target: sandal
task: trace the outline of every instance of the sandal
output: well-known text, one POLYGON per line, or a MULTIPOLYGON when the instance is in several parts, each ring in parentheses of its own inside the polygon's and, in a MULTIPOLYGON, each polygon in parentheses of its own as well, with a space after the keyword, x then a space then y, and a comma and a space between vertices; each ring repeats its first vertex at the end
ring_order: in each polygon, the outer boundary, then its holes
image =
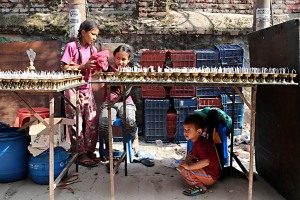
POLYGON ((77 163, 79 165, 86 167, 95 167, 99 165, 94 161, 89 159, 80 159, 82 160, 78 160, 77 163))
POLYGON ((89 152, 87 152, 87 156, 92 160, 97 163, 99 163, 101 161, 100 158, 97 157, 95 153, 89 152))
POLYGON ((69 191, 74 194, 75 192, 69 185, 79 182, 81 182, 81 181, 78 176, 80 175, 76 173, 77 174, 74 174, 65 179, 61 180, 63 181, 59 183, 55 186, 58 188, 65 189, 69 191))
POLYGON ((183 191, 183 194, 189 196, 195 196, 201 194, 203 194, 207 191, 202 190, 204 189, 200 187, 196 185, 188 189, 183 191))
POLYGON ((132 161, 135 163, 140 163, 147 167, 153 167, 155 164, 153 160, 148 158, 143 158, 139 160, 135 159, 132 161))
POLYGON ((88 153, 84 153, 80 155, 79 156, 76 161, 78 165, 84 166, 87 167, 93 167, 97 166, 97 162, 93 161, 95 160, 90 159, 88 155, 86 154, 88 153))

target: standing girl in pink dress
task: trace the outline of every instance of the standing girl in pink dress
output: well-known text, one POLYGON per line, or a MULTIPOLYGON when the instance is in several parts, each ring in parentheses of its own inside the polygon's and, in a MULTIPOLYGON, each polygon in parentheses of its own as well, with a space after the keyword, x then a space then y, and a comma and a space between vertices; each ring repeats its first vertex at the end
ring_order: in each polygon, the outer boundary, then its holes
MULTIPOLYGON (((89 167, 96 166, 99 160, 94 153, 96 145, 98 141, 98 137, 96 113, 96 105, 90 84, 86 84, 75 89, 70 89, 65 92, 65 96, 76 106, 76 90, 79 91, 80 106, 79 110, 79 128, 78 133, 79 151, 78 164, 89 167)), ((96 67, 96 60, 95 60, 89 58, 97 53, 97 49, 93 45, 97 38, 99 31, 97 24, 91 20, 85 20, 80 26, 78 32, 78 36, 76 40, 68 43, 65 48, 64 53, 61 59, 63 70, 71 70, 78 69, 83 76, 87 83, 90 79, 92 71, 94 71, 96 67), (71 61, 75 64, 70 65, 71 61)), ((76 120, 76 112, 68 103, 65 108, 66 113, 66 117, 76 120)), ((69 126, 69 130, 72 146, 75 147, 76 126, 69 126)), ((103 57, 109 57, 109 53, 103 57)))

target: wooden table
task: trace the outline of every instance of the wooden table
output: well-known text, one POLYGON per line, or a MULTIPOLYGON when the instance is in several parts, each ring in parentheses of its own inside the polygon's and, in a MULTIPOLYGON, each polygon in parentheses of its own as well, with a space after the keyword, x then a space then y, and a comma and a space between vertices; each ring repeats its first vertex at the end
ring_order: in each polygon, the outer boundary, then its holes
MULTIPOLYGON (((63 91, 83 85, 87 83, 77 83, 79 84, 74 84, 64 87, 57 89, 1 89, 0 87, 0 92, 9 92, 14 94, 28 109, 33 115, 49 129, 49 187, 49 199, 52 200, 54 199, 54 191, 57 185, 65 175, 67 171, 77 158, 78 156, 78 141, 76 138, 76 153, 72 155, 72 157, 69 161, 67 166, 63 170, 58 177, 54 181, 54 129, 53 131, 54 125, 54 95, 59 95, 69 104, 76 110, 76 137, 78 137, 78 123, 79 103, 78 98, 79 100, 79 94, 77 90, 76 97, 76 105, 74 105, 64 96, 63 91), (27 94, 40 95, 47 95, 49 98, 49 124, 39 115, 35 112, 22 96, 27 94)), ((76 163, 76 172, 78 172, 78 166, 76 163)))
MULTIPOLYGON (((254 150, 254 141, 256 109, 256 97, 257 89, 259 85, 277 85, 280 87, 289 85, 299 85, 296 83, 285 83, 277 82, 279 83, 261 82, 205 82, 183 81, 137 81, 103 80, 96 81, 91 81, 90 83, 107 83, 107 93, 109 97, 111 90, 110 91, 111 86, 120 86, 123 90, 122 95, 114 102, 108 101, 108 121, 111 122, 111 106, 121 98, 123 98, 124 107, 124 117, 126 120, 126 112, 125 95, 127 90, 132 86, 189 86, 212 87, 219 87, 225 90, 225 92, 232 101, 233 110, 232 115, 232 124, 234 124, 234 111, 235 93, 237 93, 251 111, 250 136, 250 159, 249 174, 243 166, 241 166, 243 171, 247 176, 249 181, 248 188, 248 200, 252 199, 253 176, 254 150), (251 101, 249 102, 238 88, 239 87, 251 87, 251 101), (232 98, 226 90, 228 88, 233 88, 232 98)), ((117 169, 113 169, 113 163, 112 140, 112 127, 111 123, 108 124, 109 136, 109 149, 110 171, 110 179, 111 195, 111 199, 114 200, 114 175, 117 169)), ((127 159, 125 159, 125 175, 127 175, 127 159)), ((124 153, 123 157, 127 158, 126 151, 126 146, 124 143, 124 153)), ((232 129, 231 138, 231 144, 233 143, 233 135, 234 131, 232 129)), ((233 156, 230 157, 230 167, 232 167, 232 162, 233 156)), ((231 155, 233 155, 233 145, 231 145, 231 150, 230 151, 231 155)), ((120 162, 116 165, 119 166, 120 162)), ((234 129, 234 126, 231 127, 234 129)), ((126 141, 126 138, 123 139, 126 141)))

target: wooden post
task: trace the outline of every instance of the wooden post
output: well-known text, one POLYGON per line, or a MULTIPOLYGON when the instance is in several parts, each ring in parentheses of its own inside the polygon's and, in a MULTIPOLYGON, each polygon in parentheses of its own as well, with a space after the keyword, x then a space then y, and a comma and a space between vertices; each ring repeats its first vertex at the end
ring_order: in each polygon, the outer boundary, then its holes
POLYGON ((254 155, 254 151, 255 129, 256 111, 256 101, 257 85, 256 85, 252 87, 251 100, 252 109, 251 110, 251 117, 250 142, 250 156, 249 171, 249 175, 248 194, 248 200, 252 200, 252 195, 253 197, 252 191, 253 193, 253 173, 254 155))

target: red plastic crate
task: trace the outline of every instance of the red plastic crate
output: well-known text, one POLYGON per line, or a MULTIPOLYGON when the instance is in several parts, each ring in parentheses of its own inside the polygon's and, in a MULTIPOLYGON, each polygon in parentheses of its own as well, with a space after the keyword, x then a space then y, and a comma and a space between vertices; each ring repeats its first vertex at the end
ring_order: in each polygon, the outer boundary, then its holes
POLYGON ((146 50, 144 51, 143 51, 140 57, 140 63, 142 67, 145 67, 154 66, 154 69, 157 71, 158 66, 162 67, 164 65, 166 58, 166 54, 167 50, 146 50))
POLYGON ((166 92, 163 86, 142 86, 141 88, 142 94, 142 98, 165 98, 166 96, 166 92))
POLYGON ((179 97, 190 98, 195 97, 195 87, 193 86, 173 86, 171 89, 170 93, 170 97, 179 97))
POLYGON ((158 66, 163 66, 165 62, 166 58, 166 51, 170 51, 171 55, 171 59, 174 68, 192 67, 196 67, 196 51, 192 50, 191 50, 147 50, 143 51, 140 57, 140 63, 142 67, 145 67, 154 66, 154 69, 157 70, 158 66))
POLYGON ((199 97, 198 100, 198 108, 201 109, 205 107, 210 107, 221 108, 223 107, 222 103, 222 99, 219 95, 219 97, 199 97))
POLYGON ((196 52, 193 50, 170 50, 171 54, 171 60, 174 68, 178 68, 189 67, 189 68, 196 67, 196 52))

